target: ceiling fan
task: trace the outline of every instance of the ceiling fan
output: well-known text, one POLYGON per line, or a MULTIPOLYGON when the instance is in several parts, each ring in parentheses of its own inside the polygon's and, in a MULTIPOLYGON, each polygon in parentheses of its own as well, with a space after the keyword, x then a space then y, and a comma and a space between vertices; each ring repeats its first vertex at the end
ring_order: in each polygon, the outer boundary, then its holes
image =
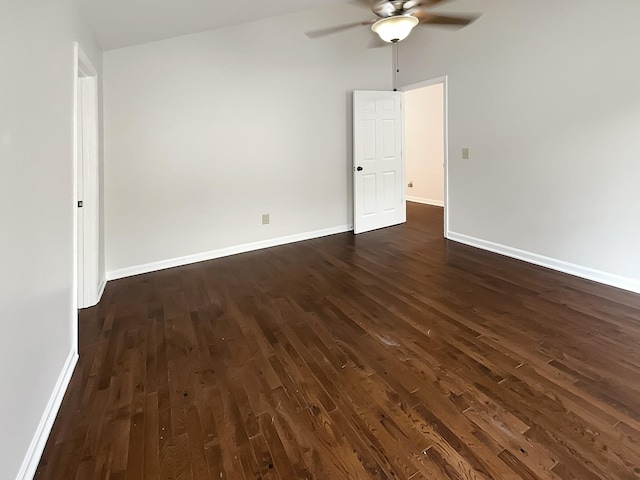
POLYGON ((450 26, 461 28, 468 25, 479 17, 471 15, 461 16, 448 16, 430 13, 428 9, 447 0, 352 0, 352 2, 371 10, 379 18, 352 23, 306 32, 307 37, 317 38, 332 34, 358 26, 371 25, 371 29, 384 41, 390 43, 397 43, 405 39, 416 25, 423 24, 450 26))

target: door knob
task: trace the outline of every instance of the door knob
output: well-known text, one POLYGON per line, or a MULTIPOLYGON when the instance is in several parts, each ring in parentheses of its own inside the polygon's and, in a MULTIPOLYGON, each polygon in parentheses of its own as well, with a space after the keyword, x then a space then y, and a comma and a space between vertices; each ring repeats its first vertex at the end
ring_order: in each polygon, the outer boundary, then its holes
POLYGON ((363 167, 359 166, 355 169, 358 171, 362 171, 363 169, 363 167))

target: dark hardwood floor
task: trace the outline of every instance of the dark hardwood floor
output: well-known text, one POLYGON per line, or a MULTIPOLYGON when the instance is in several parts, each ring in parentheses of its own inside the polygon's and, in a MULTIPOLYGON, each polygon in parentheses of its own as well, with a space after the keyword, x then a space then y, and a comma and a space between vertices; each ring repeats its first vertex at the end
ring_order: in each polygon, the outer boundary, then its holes
POLYGON ((409 204, 408 224, 358 236, 343 234, 110 282, 99 306, 82 312, 80 326, 81 356, 37 473, 37 480, 96 479, 384 479, 640 479, 640 296, 443 240, 441 209, 409 204))

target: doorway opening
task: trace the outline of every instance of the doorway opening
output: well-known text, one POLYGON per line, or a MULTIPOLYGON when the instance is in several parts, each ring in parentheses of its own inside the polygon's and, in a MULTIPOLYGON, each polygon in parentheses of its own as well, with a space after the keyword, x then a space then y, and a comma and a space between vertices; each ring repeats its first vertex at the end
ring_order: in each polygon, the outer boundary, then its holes
MULTIPOLYGON (((99 255, 99 194, 100 188, 99 161, 98 72, 76 42, 74 48, 75 65, 74 86, 74 206, 74 223, 75 265, 74 272, 75 298, 78 309, 95 305, 99 300, 104 285, 100 280, 99 255)), ((77 342, 77 324, 74 341, 77 342)))
POLYGON ((406 197, 407 202, 420 203, 444 208, 444 226, 445 236, 448 229, 448 211, 447 166, 448 162, 447 141, 447 76, 403 87, 404 97, 406 197))

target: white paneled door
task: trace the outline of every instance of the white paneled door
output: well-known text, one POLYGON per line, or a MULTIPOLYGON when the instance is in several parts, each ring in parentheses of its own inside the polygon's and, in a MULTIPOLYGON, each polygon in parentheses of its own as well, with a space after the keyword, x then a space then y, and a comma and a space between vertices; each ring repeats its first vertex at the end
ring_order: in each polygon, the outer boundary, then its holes
POLYGON ((402 105, 403 96, 402 92, 376 91, 354 91, 354 232, 357 234, 406 222, 406 202, 404 186, 403 120, 402 105))
POLYGON ((77 178, 76 188, 77 208, 77 308, 86 308, 94 305, 100 300, 99 235, 99 194, 100 190, 99 157, 99 134, 98 79, 96 70, 77 46, 76 49, 78 74, 75 80, 75 88, 77 97, 75 116, 76 120, 75 133, 77 145, 75 154, 77 178))

